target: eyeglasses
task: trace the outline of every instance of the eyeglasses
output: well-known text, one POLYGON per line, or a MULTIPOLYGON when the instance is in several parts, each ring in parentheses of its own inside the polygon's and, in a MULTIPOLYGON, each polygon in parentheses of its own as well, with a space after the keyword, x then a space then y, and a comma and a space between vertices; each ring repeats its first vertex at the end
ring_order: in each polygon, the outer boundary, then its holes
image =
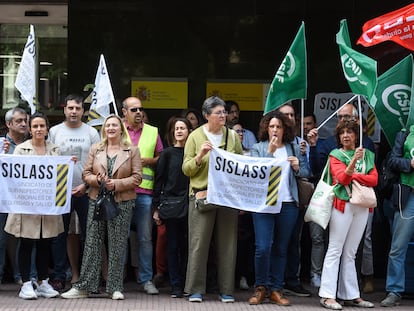
POLYGON ((236 129, 235 132, 239 134, 242 133, 244 133, 244 129, 236 129))
POLYGON ((345 115, 337 115, 337 118, 340 120, 351 120, 352 116, 348 114, 343 114, 345 115))
POLYGON ((132 112, 134 112, 134 113, 138 111, 142 112, 144 109, 143 107, 136 107, 128 109, 132 112))
POLYGON ((227 111, 218 111, 216 112, 210 113, 218 116, 224 115, 225 116, 229 115, 228 114, 227 111))

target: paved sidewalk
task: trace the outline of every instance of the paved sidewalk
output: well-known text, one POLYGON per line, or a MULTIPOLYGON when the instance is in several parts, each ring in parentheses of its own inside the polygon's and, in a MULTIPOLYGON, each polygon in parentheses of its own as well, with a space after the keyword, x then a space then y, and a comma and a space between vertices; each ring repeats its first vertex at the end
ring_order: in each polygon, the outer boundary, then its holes
MULTIPOLYGON (((4 284, 0 285, 0 310, 4 311, 13 310, 38 310, 42 311, 53 310, 72 310, 83 311, 89 310, 93 311, 104 310, 128 310, 132 311, 139 310, 204 310, 218 311, 271 310, 281 310, 285 309, 290 311, 315 310, 325 310, 319 304, 319 299, 315 290, 313 290, 313 297, 289 297, 292 305, 288 307, 281 307, 273 304, 267 303, 256 306, 251 306, 246 302, 254 290, 244 291, 237 290, 235 294, 236 303, 221 303, 218 299, 218 295, 212 294, 205 295, 203 303, 191 303, 184 299, 170 298, 168 288, 161 288, 160 295, 151 296, 142 292, 138 292, 138 284, 129 281, 125 286, 124 294, 126 299, 122 301, 113 301, 108 298, 68 299, 56 298, 48 299, 40 298, 37 300, 23 300, 18 297, 20 286, 13 284, 4 284)), ((378 291, 372 294, 365 295, 364 298, 373 302, 377 308, 380 308, 380 302, 384 297, 383 286, 383 280, 378 280, 376 283, 378 291)), ((401 306, 394 308, 390 310, 414 310, 414 299, 404 299, 401 306)), ((344 310, 356 310, 361 309, 354 307, 344 307, 344 310)), ((306 288, 310 289, 307 285, 306 288)))

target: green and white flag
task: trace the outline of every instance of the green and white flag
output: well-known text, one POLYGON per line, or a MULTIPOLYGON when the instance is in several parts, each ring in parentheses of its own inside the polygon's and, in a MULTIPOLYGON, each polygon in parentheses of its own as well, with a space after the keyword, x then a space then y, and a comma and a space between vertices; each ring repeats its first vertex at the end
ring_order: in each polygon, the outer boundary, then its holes
POLYGON ((304 22, 302 22, 301 26, 290 48, 278 69, 271 84, 266 100, 264 114, 277 109, 285 103, 291 100, 298 99, 305 99, 307 91, 307 71, 306 50, 305 29, 304 22))
POLYGON ((340 29, 336 36, 336 41, 339 47, 341 62, 344 74, 353 93, 366 96, 367 99, 371 98, 375 90, 377 79, 377 62, 369 57, 352 49, 351 43, 348 30, 347 22, 344 18, 340 23, 340 29))
POLYGON ((378 78, 377 86, 375 92, 369 101, 369 105, 372 107, 379 122, 386 138, 391 147, 394 145, 395 137, 398 131, 406 126, 413 124, 414 116, 414 111, 410 110, 411 104, 412 90, 413 58, 410 54, 385 72, 378 78), (411 123, 408 119, 412 119, 411 123))

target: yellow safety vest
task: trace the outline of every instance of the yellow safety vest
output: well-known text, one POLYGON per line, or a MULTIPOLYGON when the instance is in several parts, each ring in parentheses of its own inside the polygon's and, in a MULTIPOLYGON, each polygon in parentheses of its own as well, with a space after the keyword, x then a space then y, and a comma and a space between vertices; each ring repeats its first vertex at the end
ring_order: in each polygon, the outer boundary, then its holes
MULTIPOLYGON (((138 147, 140 151, 141 158, 153 158, 158 136, 158 130, 156 127, 146 124, 145 123, 138 143, 138 147)), ((143 167, 142 172, 142 181, 139 187, 146 189, 152 190, 154 185, 154 178, 155 172, 153 168, 149 167, 143 167)))

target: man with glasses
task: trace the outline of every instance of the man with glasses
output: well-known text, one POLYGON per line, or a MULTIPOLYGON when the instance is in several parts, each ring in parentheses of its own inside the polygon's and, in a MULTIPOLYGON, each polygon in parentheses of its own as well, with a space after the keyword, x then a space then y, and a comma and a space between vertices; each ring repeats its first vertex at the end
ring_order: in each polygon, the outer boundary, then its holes
MULTIPOLYGON (((28 135, 28 116, 25 110, 19 107, 15 107, 7 111, 5 115, 5 121, 8 131, 3 142, 3 153, 13 154, 16 145, 25 141, 28 135)), ((7 219, 7 213, 0 213, 0 284, 3 278, 6 250, 9 238, 12 239, 12 247, 10 259, 14 267, 16 262, 15 258, 17 243, 17 239, 4 231, 4 227, 7 219)), ((18 275, 18 268, 16 266, 14 273, 15 281, 17 282, 21 281, 18 275)))
MULTIPOLYGON (((226 106, 227 117, 226 120, 226 124, 229 128, 233 128, 234 125, 239 123, 239 119, 240 111, 239 106, 237 102, 231 100, 227 100, 226 102, 225 100, 226 106)), ((244 128, 242 145, 246 148, 249 149, 253 146, 253 144, 257 143, 257 139, 253 132, 245 128, 244 128)))
POLYGON ((160 293, 152 282, 153 270, 152 217, 152 198, 154 182, 154 169, 160 154, 164 148, 157 128, 143 122, 143 107, 141 101, 135 97, 127 97, 122 104, 122 109, 125 120, 125 126, 128 132, 132 144, 139 147, 143 169, 142 173, 142 182, 139 187, 135 190, 137 195, 132 221, 136 228, 138 256, 138 282, 146 293, 152 295, 160 293))
MULTIPOLYGON (((310 152, 311 168, 314 175, 319 180, 320 175, 325 164, 328 158, 329 154, 333 149, 337 148, 337 144, 335 134, 323 140, 319 140, 317 128, 310 130, 307 136, 310 147, 310 152)), ((337 113, 338 122, 342 120, 358 120, 358 110, 353 104, 349 103, 344 105, 337 113)), ((375 153, 375 146, 372 140, 367 136, 363 136, 363 140, 362 143, 363 147, 368 149, 375 153)))

